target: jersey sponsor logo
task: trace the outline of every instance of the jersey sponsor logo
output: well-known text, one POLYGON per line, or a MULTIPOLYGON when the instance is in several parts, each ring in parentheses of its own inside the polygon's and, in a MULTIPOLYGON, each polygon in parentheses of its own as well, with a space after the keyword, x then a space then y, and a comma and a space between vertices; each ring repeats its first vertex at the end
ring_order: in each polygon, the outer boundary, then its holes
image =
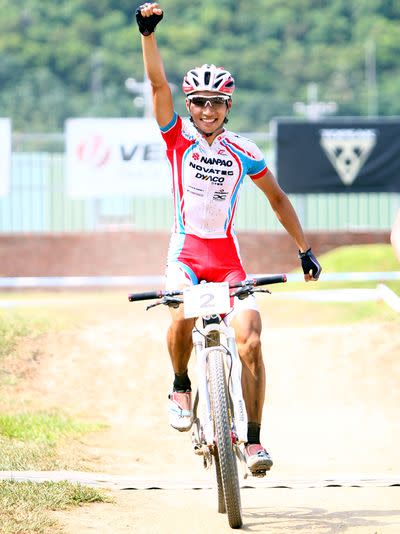
POLYGON ((227 167, 231 167, 233 164, 232 160, 226 160, 218 158, 214 158, 206 157, 202 156, 200 160, 201 162, 206 164, 209 165, 214 165, 227 167))
POLYGON ((193 156, 193 159, 197 161, 198 159, 199 161, 200 155, 197 153, 193 153, 192 158, 193 156))
POLYGON ((202 180, 207 181, 209 180, 212 183, 219 185, 223 184, 225 180, 225 178, 221 176, 217 176, 209 175, 198 172, 195 175, 195 177, 202 180))
POLYGON ((203 190, 190 185, 189 185, 187 189, 189 193, 200 197, 204 197, 204 192, 203 190))
POLYGON ((320 130, 320 144, 328 158, 334 167, 343 183, 348 186, 352 184, 358 175, 376 144, 377 136, 377 131, 373 129, 353 129, 324 129, 320 130))
POLYGON ((229 192, 222 188, 214 192, 213 199, 213 200, 218 201, 225 201, 229 193, 229 192))
POLYGON ((194 163, 190 160, 189 165, 189 166, 194 169, 203 173, 209 174, 231 176, 234 174, 234 171, 230 170, 221 169, 204 167, 202 165, 194 163))

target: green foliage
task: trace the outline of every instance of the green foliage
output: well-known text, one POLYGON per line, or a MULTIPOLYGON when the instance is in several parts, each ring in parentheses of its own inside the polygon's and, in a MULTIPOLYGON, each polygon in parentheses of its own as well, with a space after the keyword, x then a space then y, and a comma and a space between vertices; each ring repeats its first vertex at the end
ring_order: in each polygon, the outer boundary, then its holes
MULTIPOLYGON (((308 82, 318 83, 320 99, 337 101, 340 115, 366 115, 368 107, 365 67, 367 41, 375 43, 379 100, 378 107, 380 115, 400 114, 399 92, 400 88, 400 41, 398 37, 400 18, 399 2, 395 0, 333 0, 326 2, 319 0, 255 0, 250 6, 242 0, 204 0, 200 4, 181 0, 165 0, 161 4, 165 11, 164 19, 157 29, 157 35, 169 80, 179 87, 184 72, 194 65, 212 62, 223 65, 234 73, 239 87, 232 117, 232 127, 244 130, 265 129, 267 122, 276 115, 292 115, 293 101, 306 99, 308 82)), ((135 5, 125 0, 74 0, 53 2, 49 0, 0 0, 0 116, 11 116, 15 130, 34 131, 62 130, 66 118, 76 116, 134 116, 142 113, 132 105, 132 95, 123 87, 127 77, 143 78, 143 68, 139 35, 134 20, 135 5)), ((178 109, 183 110, 179 93, 175 97, 178 109)))

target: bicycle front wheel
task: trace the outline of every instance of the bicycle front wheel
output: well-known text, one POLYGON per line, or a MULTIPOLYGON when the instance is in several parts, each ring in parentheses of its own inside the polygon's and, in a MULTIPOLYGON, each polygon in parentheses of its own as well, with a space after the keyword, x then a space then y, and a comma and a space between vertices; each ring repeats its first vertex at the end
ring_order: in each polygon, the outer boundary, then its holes
MULTIPOLYGON (((233 448, 231 436, 231 425, 223 353, 218 350, 209 352, 209 371, 210 393, 215 432, 217 465, 217 481, 222 484, 225 503, 229 524, 233 528, 240 528, 243 524, 242 519, 241 502, 236 457, 233 448)), ((219 501, 220 501, 221 488, 219 486, 219 501)), ((219 511, 223 508, 219 503, 219 511)))

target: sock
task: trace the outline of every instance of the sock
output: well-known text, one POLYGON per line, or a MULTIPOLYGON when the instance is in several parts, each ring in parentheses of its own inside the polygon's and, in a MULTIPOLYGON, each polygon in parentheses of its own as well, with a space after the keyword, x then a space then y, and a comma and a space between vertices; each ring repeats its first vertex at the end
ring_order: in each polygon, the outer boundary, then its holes
POLYGON ((247 443, 250 444, 259 444, 260 442, 260 430, 261 424, 253 422, 248 422, 248 439, 247 443))
POLYGON ((191 391, 191 382, 188 376, 188 374, 186 370, 183 374, 179 374, 175 373, 175 377, 173 385, 173 390, 179 392, 184 392, 191 391))

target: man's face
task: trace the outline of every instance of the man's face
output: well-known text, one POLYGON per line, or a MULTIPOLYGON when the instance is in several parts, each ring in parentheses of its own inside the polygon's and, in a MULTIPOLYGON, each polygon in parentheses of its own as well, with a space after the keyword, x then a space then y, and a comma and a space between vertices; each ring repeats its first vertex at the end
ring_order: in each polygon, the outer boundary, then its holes
POLYGON ((222 126, 227 112, 231 107, 232 103, 230 98, 225 95, 208 91, 199 91, 188 96, 186 100, 186 106, 196 125, 202 132, 207 133, 213 132, 222 126))

